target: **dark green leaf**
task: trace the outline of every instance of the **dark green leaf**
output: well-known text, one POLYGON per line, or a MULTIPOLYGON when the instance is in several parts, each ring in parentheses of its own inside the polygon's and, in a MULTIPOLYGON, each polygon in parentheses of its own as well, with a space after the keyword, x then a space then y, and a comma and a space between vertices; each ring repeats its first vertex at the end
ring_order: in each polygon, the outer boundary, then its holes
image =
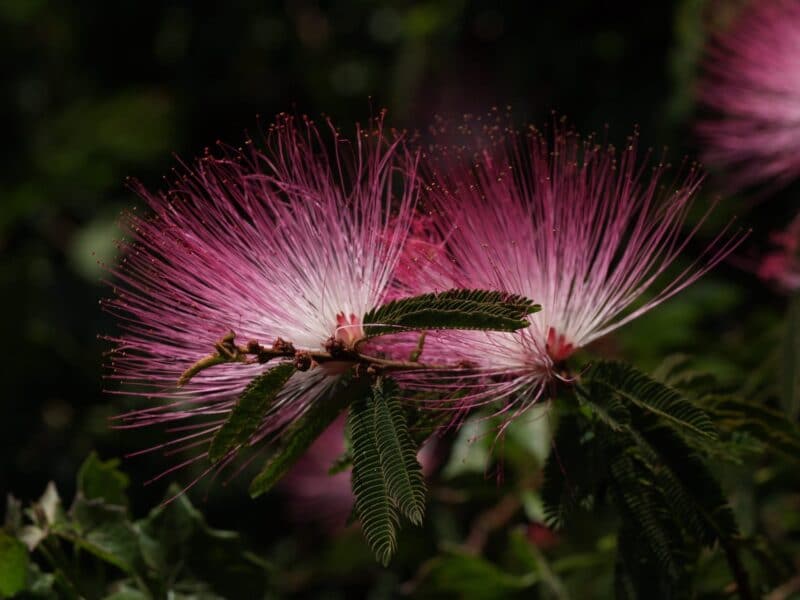
POLYGON ((213 529, 207 523, 202 513, 192 505, 187 495, 178 495, 180 487, 172 486, 166 495, 173 500, 154 509, 147 518, 137 522, 137 529, 141 532, 142 552, 147 567, 165 581, 174 581, 179 575, 183 589, 187 584, 198 588, 197 598, 262 598, 269 584, 265 565, 247 551, 240 535, 236 532, 213 529))
POLYGON ((421 466, 417 459, 417 448, 410 437, 405 415, 399 402, 397 384, 391 379, 379 378, 373 387, 373 406, 375 422, 375 432, 378 451, 389 494, 396 503, 399 509, 413 524, 421 525, 424 516, 426 488, 421 466))
POLYGON ((597 491, 605 472, 603 448, 598 445, 593 435, 583 429, 578 419, 572 415, 561 419, 553 446, 544 468, 544 481, 541 493, 547 525, 556 528, 563 527, 568 518, 579 506, 589 503, 597 491))
POLYGON ((650 478, 648 468, 635 455, 620 448, 612 458, 609 468, 612 483, 611 491, 615 498, 624 523, 644 541, 646 548, 650 550, 670 580, 680 579, 683 570, 680 554, 682 546, 680 531, 675 525, 659 488, 650 478))
POLYGON ((770 408, 762 403, 744 400, 731 395, 706 395, 700 401, 713 417, 720 430, 733 437, 749 436, 759 443, 759 449, 769 449, 793 461, 800 461, 800 429, 784 412, 770 408))
MULTIPOLYGON (((628 364, 617 362, 602 362, 593 367, 588 376, 592 387, 603 386, 609 393, 618 395, 622 399, 652 413, 683 433, 710 439, 717 439, 717 432, 712 421, 706 412, 685 398, 677 391, 651 378, 628 364)), ((591 392, 595 399, 600 393, 599 389, 591 392)), ((596 402, 601 407, 603 402, 596 402)))
POLYGON ((78 489, 87 500, 103 499, 106 503, 126 506, 127 500, 125 491, 129 483, 129 477, 118 470, 119 460, 114 458, 104 462, 100 460, 96 453, 92 452, 82 464, 78 473, 77 484, 78 489))
POLYGON ((453 552, 434 558, 423 565, 421 569, 421 581, 420 588, 417 592, 419 597, 472 598, 483 600, 504 599, 515 596, 523 590, 528 590, 541 580, 540 574, 534 572, 518 575, 506 572, 482 558, 459 552, 453 552))
POLYGON ((29 556, 25 545, 13 537, 0 530, 0 597, 11 597, 26 589, 27 583, 29 556))
POLYGON ((513 331, 529 326, 527 315, 537 312, 541 307, 530 300, 521 296, 500 292, 476 290, 451 290, 437 294, 433 293, 393 301, 367 313, 364 318, 364 328, 367 336, 371 337, 408 330, 449 329, 513 331))
POLYGON ((330 393, 315 401, 303 416, 292 425, 288 429, 282 436, 281 443, 262 470, 252 481, 249 488, 251 496, 255 498, 268 491, 305 452, 314 441, 336 418, 351 401, 361 393, 366 393, 365 380, 352 378, 345 374, 332 388, 330 393))
POLYGON ((384 565, 388 564, 396 548, 396 534, 399 518, 395 504, 391 498, 376 438, 375 419, 374 408, 367 393, 363 397, 356 400, 350 407, 348 415, 348 424, 352 435, 353 453, 352 486, 355 499, 355 508, 361 523, 364 534, 377 559, 384 565))
POLYGON ((55 528, 54 533, 95 555, 99 558, 131 574, 135 573, 140 557, 138 534, 129 519, 126 509, 122 506, 106 504, 101 500, 89 500, 79 495, 75 500, 70 510, 71 521, 55 528))
POLYGON ((261 424, 273 401, 295 371, 293 363, 283 363, 254 378, 243 391, 227 420, 213 438, 209 450, 209 457, 212 462, 216 462, 226 456, 229 452, 246 443, 261 424))

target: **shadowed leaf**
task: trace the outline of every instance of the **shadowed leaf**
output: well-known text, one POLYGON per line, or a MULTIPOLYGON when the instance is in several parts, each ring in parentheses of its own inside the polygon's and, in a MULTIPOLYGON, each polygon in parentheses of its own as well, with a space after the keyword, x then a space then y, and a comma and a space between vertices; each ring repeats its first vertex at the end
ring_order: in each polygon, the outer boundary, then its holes
POLYGON ((209 450, 209 457, 212 462, 216 462, 223 458, 232 450, 246 443, 257 430, 275 398, 295 371, 293 363, 283 363, 254 378, 243 391, 227 420, 213 438, 209 450))

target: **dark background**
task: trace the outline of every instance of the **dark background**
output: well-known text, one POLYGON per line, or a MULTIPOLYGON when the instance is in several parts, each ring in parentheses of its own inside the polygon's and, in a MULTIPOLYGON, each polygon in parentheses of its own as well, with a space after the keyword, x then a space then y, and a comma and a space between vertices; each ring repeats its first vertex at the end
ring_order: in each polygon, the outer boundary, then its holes
MULTIPOLYGON (((0 402, 0 497, 11 491, 25 499, 36 498, 51 479, 70 497, 76 468, 93 447, 104 457, 115 457, 148 445, 158 432, 110 430, 107 418, 121 411, 127 401, 104 395, 101 367, 107 344, 96 336, 114 331, 114 324, 99 309, 98 300, 106 294, 100 262, 114 262, 119 213, 137 202, 124 183, 130 175, 155 188, 174 163, 173 153, 189 160, 218 139, 235 144, 281 111, 331 115, 344 129, 387 106, 391 125, 424 131, 435 113, 454 115, 510 105, 521 120, 548 122, 552 109, 566 115, 584 132, 611 126, 610 140, 621 140, 640 124, 644 145, 667 146, 672 159, 697 153, 691 127, 696 112, 691 95, 707 29, 721 15, 705 1, 600 3, 593 0, 552 2, 442 1, 438 2, 338 1, 112 2, 29 0, 4 0, 0 5, 0 127, 4 157, 0 164, 0 294, 3 392, 0 402)), ((615 345, 646 366, 655 352, 633 334, 661 335, 658 351, 751 343, 749 329, 735 329, 737 307, 756 306, 749 314, 781 308, 783 300, 756 282, 748 261, 770 231, 790 214, 788 202, 742 198, 726 200, 720 219, 739 211, 756 232, 737 260, 635 328, 615 345)), ((282 527, 266 519, 272 500, 254 503, 235 485, 211 493, 205 505, 211 523, 259 532, 282 527)), ((131 475, 134 512, 141 512, 164 495, 167 481, 144 487, 143 482, 164 469, 164 458, 152 456, 126 460, 122 467, 131 475)))

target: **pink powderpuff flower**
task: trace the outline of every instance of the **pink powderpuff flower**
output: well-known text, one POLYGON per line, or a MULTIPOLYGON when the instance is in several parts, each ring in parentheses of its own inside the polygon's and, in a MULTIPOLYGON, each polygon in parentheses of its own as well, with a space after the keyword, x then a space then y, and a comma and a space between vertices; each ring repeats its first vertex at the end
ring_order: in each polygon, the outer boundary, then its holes
MULTIPOLYGON (((118 318, 123 334, 112 339, 108 378, 125 384, 118 392, 158 400, 154 405, 119 416, 119 427, 166 425, 176 437, 148 451, 161 449, 169 453, 197 447, 201 452, 158 477, 205 458, 209 441, 225 421, 245 385, 270 365, 226 363, 199 372, 183 387, 175 386, 186 369, 214 349, 213 343, 232 330, 242 339, 269 344, 290 342, 297 351, 320 351, 332 339, 348 346, 363 336, 361 320, 365 313, 386 301, 393 272, 408 231, 417 198, 416 159, 403 145, 402 135, 386 136, 381 115, 349 142, 328 122, 330 136, 324 136, 311 120, 282 115, 268 131, 264 152, 248 143, 246 149, 225 150, 219 158, 208 153, 193 166, 184 166, 167 192, 150 193, 137 184, 136 188, 153 215, 128 214, 122 262, 112 270, 115 296, 105 307, 118 318)), ((341 375, 343 363, 327 362, 293 374, 248 444, 276 435, 328 392, 341 375)))
MULTIPOLYGON (((351 484, 351 469, 346 469, 337 473, 330 474, 330 470, 335 460, 345 452, 345 419, 343 415, 332 423, 315 441, 281 481, 280 486, 288 498, 290 514, 299 522, 315 521, 322 525, 328 532, 335 533, 344 527, 352 511, 354 500, 351 484)), ((435 453, 436 441, 432 437, 422 447, 417 454, 425 476, 430 476, 436 466, 435 453)))
POLYGON ((699 100, 713 114, 698 124, 697 131, 705 148, 702 160, 726 170, 731 189, 769 181, 781 185, 800 175, 800 4, 795 0, 760 0, 747 3, 731 27, 712 38, 704 64, 705 74, 700 84, 699 100))
POLYGON ((666 165, 659 163, 650 170, 647 160, 637 164, 637 133, 628 139, 622 151, 582 138, 558 124, 551 135, 531 129, 522 131, 493 123, 483 127, 483 135, 467 132, 483 140, 477 152, 468 147, 433 148, 427 196, 433 228, 420 241, 412 240, 406 247, 422 244, 424 251, 414 259, 421 270, 410 279, 399 272, 399 285, 407 294, 458 287, 494 289, 529 297, 542 305, 542 310, 529 316, 531 325, 514 333, 468 332, 446 341, 443 336, 433 342, 448 344, 461 359, 478 367, 479 377, 470 382, 460 374, 441 386, 463 386, 456 408, 461 414, 474 407, 506 399, 499 412, 514 417, 541 397, 547 383, 561 377, 559 366, 578 349, 632 321, 687 287, 728 255, 747 234, 728 235, 729 225, 722 230, 696 259, 686 264, 676 264, 714 206, 684 234, 684 224, 703 177, 694 165, 682 170, 672 181, 665 181, 666 165))
POLYGON ((784 231, 772 233, 771 240, 774 246, 773 250, 766 254, 759 265, 758 274, 763 280, 773 283, 781 290, 788 293, 800 290, 800 214, 798 214, 784 231))

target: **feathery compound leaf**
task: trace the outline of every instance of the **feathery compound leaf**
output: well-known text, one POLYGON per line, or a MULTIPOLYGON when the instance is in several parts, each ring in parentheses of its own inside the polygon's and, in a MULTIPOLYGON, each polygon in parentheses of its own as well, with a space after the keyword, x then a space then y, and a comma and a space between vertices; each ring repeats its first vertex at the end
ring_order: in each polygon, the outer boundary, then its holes
POLYGON ((737 397, 719 394, 703 396, 700 400, 705 408, 713 417, 717 425, 723 433, 729 436, 741 436, 745 434, 757 441, 759 450, 767 449, 780 454, 784 457, 794 461, 800 461, 800 428, 783 412, 757 402, 743 400, 737 397))
POLYGON ((405 330, 448 329, 513 331, 529 326, 527 315, 537 312, 542 308, 525 297, 501 292, 476 290, 460 290, 456 289, 438 293, 433 293, 392 301, 367 313, 364 318, 365 332, 369 338, 405 330))
POLYGON ((681 575, 681 546, 680 529, 676 527, 660 489, 650 478, 645 464, 639 460, 635 453, 619 449, 608 468, 612 479, 611 490, 624 521, 638 534, 658 561, 670 579, 677 580, 681 575))
POLYGON ((354 379, 345 374, 329 393, 316 401, 301 418, 288 428, 281 438, 282 442, 262 470, 252 481, 249 488, 250 496, 255 498, 268 491, 306 451, 309 447, 336 418, 342 411, 357 395, 365 393, 367 388, 363 379, 354 379))
MULTIPOLYGON (((601 362, 596 365, 588 376, 591 387, 602 387, 642 409, 652 413, 685 434, 690 434, 708 439, 717 439, 717 432, 711 419, 707 413, 684 397, 677 391, 655 380, 628 364, 617 362, 601 362)), ((591 394, 594 398, 598 397, 599 389, 591 394)))
POLYGON ((212 462, 216 462, 223 458, 233 449, 247 442, 260 425, 272 402, 295 371, 293 363, 283 363, 254 378, 243 391, 227 420, 213 438, 209 450, 209 457, 212 462))
POLYGON ((352 487, 355 498, 355 509, 361 523, 364 534, 377 559, 384 565, 388 564, 396 548, 397 538, 396 530, 399 523, 399 516, 394 503, 391 498, 381 462, 376 439, 374 408, 367 393, 351 405, 348 416, 348 423, 351 432, 353 449, 352 487))
POLYGON ((605 448, 609 484, 608 488, 623 519, 623 527, 652 560, 642 555, 633 559, 620 555, 624 563, 618 574, 628 582, 648 580, 645 572, 659 573, 663 585, 672 588, 683 579, 686 566, 693 559, 688 555, 702 546, 710 546, 719 541, 728 552, 738 531, 734 516, 717 481, 694 446, 696 441, 711 439, 696 433, 708 429, 701 424, 710 417, 701 410, 701 417, 694 414, 695 407, 674 390, 661 384, 652 385, 650 378, 624 365, 606 363, 598 366, 599 374, 592 377, 588 391, 581 394, 585 406, 592 409, 596 423, 606 426, 594 430, 599 446, 605 448), (690 423, 692 436, 685 436, 687 429, 682 423, 690 423), (626 403, 625 411, 620 410, 620 402, 626 403), (637 572, 643 577, 627 577, 637 572))
POLYGON ((420 525, 424 517, 426 488, 421 466, 417 459, 417 450, 409 433, 406 419, 399 401, 397 385, 392 379, 379 378, 373 386, 373 397, 376 441, 389 495, 396 501, 400 511, 414 524, 420 525))

